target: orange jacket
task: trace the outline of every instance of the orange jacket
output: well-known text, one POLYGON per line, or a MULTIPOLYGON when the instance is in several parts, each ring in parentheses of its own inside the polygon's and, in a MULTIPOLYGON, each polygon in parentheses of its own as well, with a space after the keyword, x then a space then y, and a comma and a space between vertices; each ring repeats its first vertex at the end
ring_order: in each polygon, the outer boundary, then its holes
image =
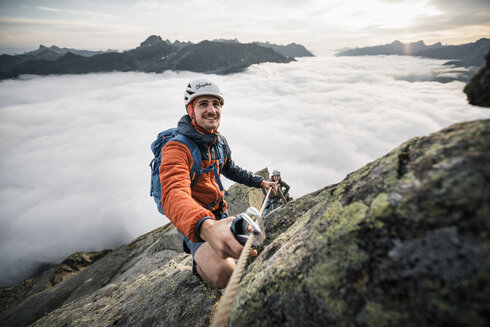
MULTIPOLYGON (((213 172, 201 173, 191 191, 190 185, 191 181, 190 174, 193 162, 192 156, 187 146, 177 141, 170 141, 162 149, 161 157, 162 159, 159 174, 162 187, 161 192, 162 196, 161 203, 166 216, 170 219, 177 229, 193 242, 202 241, 198 232, 201 223, 206 219, 216 219, 212 211, 218 209, 222 203, 222 211, 226 210, 227 204, 223 199, 225 191, 220 191, 213 172)), ((225 161, 223 165, 223 170, 218 172, 235 181, 249 186, 260 187, 264 178, 255 175, 236 166, 231 158, 231 152, 225 138, 219 134, 203 134, 197 131, 190 123, 190 118, 186 115, 179 120, 178 131, 190 138, 198 145, 202 158, 201 168, 205 168, 218 160, 216 146, 218 142, 222 142, 225 154, 225 161)))

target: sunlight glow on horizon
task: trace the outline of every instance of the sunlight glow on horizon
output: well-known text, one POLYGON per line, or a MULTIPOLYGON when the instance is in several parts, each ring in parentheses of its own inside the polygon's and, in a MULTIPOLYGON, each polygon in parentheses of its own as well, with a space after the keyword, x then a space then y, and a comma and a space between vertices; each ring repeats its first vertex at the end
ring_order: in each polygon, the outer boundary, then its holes
POLYGON ((230 0, 218 0, 210 3, 200 0, 191 0, 178 4, 160 0, 153 0, 132 2, 128 1, 75 2, 43 1, 42 6, 34 0, 13 1, 8 0, 0 2, 0 52, 6 49, 34 50, 39 44, 80 49, 95 50, 117 49, 122 50, 135 48, 150 35, 160 35, 163 39, 197 42, 208 39, 237 39, 241 42, 267 41, 278 44, 300 43, 316 54, 344 47, 357 47, 384 44, 397 40, 412 42, 423 40, 427 43, 459 44, 473 42, 482 37, 488 37, 490 33, 490 2, 486 7, 481 0, 471 0, 460 4, 455 2, 447 3, 441 0, 416 0, 412 1, 374 0, 367 4, 358 0, 332 0, 327 3, 319 0, 306 0, 300 3, 289 0, 266 1, 252 0, 246 3, 230 0), (470 20, 464 17, 475 17, 470 20))
POLYGON ((387 29, 394 28, 407 28, 413 26, 416 20, 426 17, 433 17, 441 14, 442 12, 426 1, 418 2, 387 3, 381 0, 370 1, 369 7, 357 8, 353 9, 352 3, 341 1, 334 10, 324 12, 322 17, 327 21, 334 25, 343 27, 347 30, 353 31, 360 30, 365 27, 370 26, 376 26, 387 29))

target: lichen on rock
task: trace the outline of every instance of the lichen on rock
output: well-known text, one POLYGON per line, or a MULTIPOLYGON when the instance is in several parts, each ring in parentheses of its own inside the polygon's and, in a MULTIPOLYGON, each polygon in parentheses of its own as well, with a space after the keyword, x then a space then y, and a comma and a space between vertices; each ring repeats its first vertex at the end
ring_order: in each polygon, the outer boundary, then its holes
MULTIPOLYGON (((429 136, 412 138, 384 156, 347 175, 342 181, 306 195, 282 206, 265 218, 266 240, 258 249, 259 255, 249 260, 232 307, 229 326, 488 326, 490 322, 490 178, 490 119, 456 124, 429 136)), ((131 243, 109 253, 91 265, 48 289, 13 303, 0 313, 0 323, 4 325, 65 326, 208 326, 222 293, 206 285, 191 273, 191 257, 181 252, 178 234, 171 224, 142 236, 131 243)), ((233 185, 229 207, 240 212, 250 206, 247 190, 233 185), (233 202, 243 197, 239 205, 233 202)))
MULTIPOLYGON (((488 305, 490 299, 489 270, 489 225, 488 204, 490 200, 490 120, 457 124, 426 137, 412 139, 385 156, 348 175, 344 181, 323 190, 326 199, 298 218, 295 224, 269 244, 247 270, 233 306, 230 325, 239 326, 441 326, 484 326, 489 324, 488 305)), ((272 214, 281 215, 288 208, 283 208, 272 214)), ((295 206, 306 198, 295 200, 295 206)))
POLYGON ((485 62, 478 72, 474 75, 466 85, 463 91, 467 94, 467 98, 470 104, 479 106, 484 107, 490 107, 490 49, 485 58, 485 62))

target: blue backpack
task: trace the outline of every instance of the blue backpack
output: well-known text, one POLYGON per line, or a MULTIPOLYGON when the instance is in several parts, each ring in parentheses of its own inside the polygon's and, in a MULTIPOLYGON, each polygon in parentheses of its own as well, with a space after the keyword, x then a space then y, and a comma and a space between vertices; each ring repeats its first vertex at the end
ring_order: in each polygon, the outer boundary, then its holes
MULTIPOLYGON (((171 128, 159 133, 156 140, 151 144, 151 148, 154 155, 154 159, 150 162, 151 174, 151 185, 150 196, 153 196, 159 212, 164 215, 164 212, 161 203, 161 184, 159 176, 159 168, 161 164, 161 150, 170 140, 177 140, 184 144, 188 147, 193 159, 193 164, 190 172, 191 188, 194 186, 200 174, 207 172, 214 171, 215 177, 221 192, 223 188, 217 168, 216 162, 207 167, 201 169, 202 160, 201 153, 196 143, 186 136, 178 133, 177 128, 171 128)), ((220 167, 220 172, 223 167, 225 159, 223 143, 220 140, 217 144, 218 159, 220 167)), ((205 208, 209 209, 217 203, 213 202, 205 208)))

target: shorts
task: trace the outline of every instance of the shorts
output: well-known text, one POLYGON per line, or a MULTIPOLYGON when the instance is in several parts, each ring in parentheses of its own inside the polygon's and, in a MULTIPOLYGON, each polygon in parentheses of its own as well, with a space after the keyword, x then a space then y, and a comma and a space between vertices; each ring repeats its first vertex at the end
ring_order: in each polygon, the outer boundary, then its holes
MULTIPOLYGON (((201 245, 205 243, 206 242, 194 242, 188 239, 184 234, 179 231, 179 234, 182 240, 183 248, 183 249, 185 253, 189 253, 191 254, 193 259, 192 264, 192 270, 194 274, 200 277, 197 272, 196 265, 194 258, 194 256, 197 250, 201 245)), ((216 216, 216 220, 220 220, 228 217, 228 216, 227 212, 224 212, 218 211, 212 213, 216 216)))

